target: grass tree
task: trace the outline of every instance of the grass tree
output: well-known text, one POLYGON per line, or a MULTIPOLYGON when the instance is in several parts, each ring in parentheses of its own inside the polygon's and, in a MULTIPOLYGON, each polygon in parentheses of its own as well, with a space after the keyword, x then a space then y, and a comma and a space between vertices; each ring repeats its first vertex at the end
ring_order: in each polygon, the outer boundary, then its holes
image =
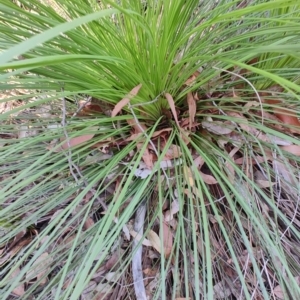
POLYGON ((40 0, 0 1, 1 130, 0 135, 0 214, 1 292, 3 299, 154 299, 300 299, 299 195, 300 129, 299 123, 300 9, 299 0, 218 0, 151 0, 145 1, 123 0, 118 1, 74 0, 44 1, 40 0))

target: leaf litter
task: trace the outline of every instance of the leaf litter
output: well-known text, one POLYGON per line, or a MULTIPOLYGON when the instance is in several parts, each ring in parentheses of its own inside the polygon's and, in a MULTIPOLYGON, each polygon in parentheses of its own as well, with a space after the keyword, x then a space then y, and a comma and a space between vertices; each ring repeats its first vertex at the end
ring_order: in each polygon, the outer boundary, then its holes
MULTIPOLYGON (((275 106, 268 113, 263 111, 265 122, 280 131, 280 136, 263 131, 250 120, 253 111, 260 107, 260 103, 254 100, 242 105, 243 109, 238 112, 226 107, 221 109, 230 120, 219 118, 223 114, 217 109, 198 108, 201 101, 212 101, 207 95, 199 92, 199 96, 188 92, 186 98, 187 110, 177 110, 172 94, 164 93, 175 125, 181 130, 188 130, 191 136, 199 132, 212 141, 218 143, 222 138, 222 153, 226 159, 220 160, 220 168, 226 169, 229 181, 240 186, 246 202, 250 205, 256 205, 261 209, 263 218, 270 218, 272 209, 261 200, 254 204, 245 181, 238 179, 234 166, 249 176, 253 176, 258 187, 281 205, 290 220, 294 220, 295 206, 292 200, 299 197, 298 191, 291 187, 296 186, 298 182, 297 168, 292 159, 274 155, 274 151, 263 151, 258 145, 258 140, 268 145, 275 145, 283 152, 299 156, 299 144, 292 143, 290 139, 285 139, 283 135, 297 137, 300 131, 300 124, 296 113, 290 109, 278 107, 283 101, 265 100, 266 104, 275 106), (272 165, 271 181, 266 174, 266 165, 272 165), (244 152, 242 148, 251 144, 252 154, 244 152), (281 190, 280 196, 274 187, 280 186, 281 190), (183 111, 188 112, 188 117, 184 116, 183 111)), ((210 207, 208 199, 202 199, 207 209, 210 225, 210 237, 212 245, 212 263, 214 267, 222 269, 224 274, 213 273, 214 281, 213 291, 215 299, 222 299, 241 294, 241 283, 236 274, 236 266, 229 252, 224 239, 220 234, 219 221, 229 228, 234 224, 234 217, 228 208, 228 203, 218 181, 208 167, 207 158, 194 154, 190 147, 194 163, 189 165, 181 159, 185 151, 179 144, 171 143, 157 169, 153 172, 157 159, 153 145, 158 148, 158 140, 162 145, 166 145, 173 131, 172 126, 155 131, 150 138, 153 144, 149 143, 142 155, 142 160, 134 171, 134 175, 142 180, 155 175, 159 169, 171 171, 176 167, 182 168, 186 185, 193 190, 185 189, 188 201, 195 201, 201 193, 196 183, 198 175, 217 201, 220 215, 216 215, 214 210, 210 207)), ((147 279, 146 291, 150 296, 159 280, 160 270, 155 263, 163 252, 166 259, 170 259, 169 271, 174 270, 173 249, 176 245, 175 236, 180 214, 187 212, 181 211, 180 200, 175 197, 163 208, 163 223, 155 222, 144 237, 132 229, 130 223, 134 217, 127 223, 118 242, 118 250, 110 252, 82 293, 82 299, 90 299, 95 296, 108 297, 120 288, 122 282, 132 283, 129 278, 124 280, 118 266, 134 238, 143 245, 143 269, 144 275, 151 273, 152 279, 147 279)), ((95 156, 81 165, 83 169, 110 159, 110 151, 118 149, 120 142, 110 138, 101 141, 96 150, 91 142, 101 133, 85 134, 70 138, 68 143, 64 137, 60 142, 64 151, 77 147, 89 147, 95 156), (105 145, 105 150, 100 145, 105 145)), ((55 256, 45 250, 34 260, 24 278, 24 282, 13 290, 14 295, 22 297, 28 288, 36 283, 44 287, 51 278, 55 264, 55 256)), ((249 254, 240 239, 236 238, 232 246, 243 269, 245 282, 249 285, 249 290, 261 298, 261 291, 254 284, 250 254, 255 258, 259 266, 263 267, 265 256, 269 255, 255 243, 249 254)), ((99 220, 99 209, 101 202, 95 200, 94 212, 71 223, 63 222, 66 226, 63 235, 51 243, 61 249, 70 249, 77 236, 76 228, 82 223, 82 232, 92 230, 99 220)), ((28 227, 23 234, 16 235, 17 240, 11 239, 1 246, 1 264, 5 265, 15 260, 35 238, 28 227)), ((132 142, 136 143, 134 152, 139 153, 147 137, 148 127, 144 124, 137 124, 135 118, 126 120, 131 130, 124 140, 121 136, 122 148, 132 142)), ((35 225, 40 223, 44 226, 60 221, 64 215, 63 206, 55 209, 41 221, 37 220, 32 226, 40 233, 42 229, 35 225)), ((111 117, 119 115, 143 86, 139 84, 125 97, 112 108, 111 117)), ((272 274, 273 284, 270 288, 270 293, 283 300, 285 292, 275 274, 272 274)), ((201 238, 200 221, 195 218, 195 231, 197 235, 197 247, 200 260, 206 256, 201 238)), ((26 124, 20 127, 17 139, 27 139, 38 134, 38 129, 32 129, 26 124)), ((241 221, 251 240, 258 239, 241 208, 241 221)), ((184 273, 183 266, 179 266, 177 274, 169 273, 166 279, 168 291, 172 290, 171 282, 177 276, 181 277, 184 273)), ((115 192, 115 184, 108 181, 104 197, 106 202, 115 192)), ((87 105, 86 109, 81 111, 90 115, 102 113, 98 108, 87 105)), ((91 202, 95 195, 89 191, 84 200, 83 206, 91 202)), ((71 271, 63 287, 71 286, 74 275, 71 271)), ((16 268, 12 276, 17 276, 25 265, 31 263, 29 258, 20 268, 16 268)), ((281 244, 287 248, 290 242, 283 234, 281 244)), ((264 270, 263 276, 265 283, 271 274, 269 270, 264 270)), ((196 74, 185 83, 192 86, 196 79, 196 74)), ((178 285, 178 299, 185 299, 178 285)), ((125 160, 119 164, 131 167, 131 162, 125 160)), ((50 125, 57 130, 61 129, 59 124, 54 123, 50 125)), ((298 256, 291 252, 293 259, 298 260, 298 256)), ((290 230, 282 226, 281 231, 290 230)), ((289 239, 298 244, 290 235, 289 239)), ((75 199, 75 194, 67 200, 75 199)), ((233 228, 233 232, 237 234, 237 228, 233 228)), ((55 148, 46 146, 45 150, 55 148)), ((53 120, 58 116, 52 114, 53 120)), ((261 92, 261 98, 266 96, 261 92)), ((190 145, 187 138, 186 145, 190 145)), ((78 209, 83 209, 79 204, 78 209)), ((106 214, 102 209, 101 214, 106 214)))

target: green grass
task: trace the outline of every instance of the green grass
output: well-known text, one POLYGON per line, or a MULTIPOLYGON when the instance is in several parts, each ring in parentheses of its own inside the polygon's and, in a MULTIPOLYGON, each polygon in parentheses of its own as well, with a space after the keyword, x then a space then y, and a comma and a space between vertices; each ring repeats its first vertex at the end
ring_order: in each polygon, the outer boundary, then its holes
POLYGON ((298 299, 300 295, 299 280, 299 218, 298 213, 299 191, 299 66, 300 8, 297 0, 249 1, 243 6, 241 1, 202 1, 200 6, 198 0, 182 1, 148 0, 146 11, 143 2, 122 0, 117 5, 114 1, 62 0, 51 7, 42 1, 20 1, 21 7, 8 0, 0 0, 0 81, 2 92, 1 104, 0 161, 0 200, 1 236, 1 291, 5 300, 18 295, 23 299, 104 299, 139 299, 133 284, 133 266, 139 246, 132 246, 138 209, 145 209, 142 255, 143 285, 149 299, 298 299), (127 96, 130 100, 115 117, 111 117, 109 112, 127 96), (29 90, 24 95, 14 95, 13 91, 29 90), (141 88, 133 95, 128 94, 141 83, 141 88), (96 111, 89 114, 92 102, 96 111), (78 108, 89 98, 85 108, 78 108), (172 167, 163 168, 168 162, 172 167), (68 149, 68 143, 76 145, 68 149))

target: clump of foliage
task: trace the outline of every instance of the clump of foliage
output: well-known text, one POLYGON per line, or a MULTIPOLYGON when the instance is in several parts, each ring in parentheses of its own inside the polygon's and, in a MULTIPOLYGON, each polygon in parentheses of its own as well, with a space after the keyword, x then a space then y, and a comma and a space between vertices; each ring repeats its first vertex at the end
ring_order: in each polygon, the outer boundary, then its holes
POLYGON ((296 299, 300 298, 299 277, 299 159, 300 147, 299 98, 300 8, 298 0, 249 1, 150 0, 146 1, 126 0, 115 1, 77 0, 44 1, 40 0, 0 0, 1 133, 0 138, 0 214, 1 292, 4 299, 80 299, 189 299, 296 299), (137 281, 136 265, 142 269, 142 280, 137 281))

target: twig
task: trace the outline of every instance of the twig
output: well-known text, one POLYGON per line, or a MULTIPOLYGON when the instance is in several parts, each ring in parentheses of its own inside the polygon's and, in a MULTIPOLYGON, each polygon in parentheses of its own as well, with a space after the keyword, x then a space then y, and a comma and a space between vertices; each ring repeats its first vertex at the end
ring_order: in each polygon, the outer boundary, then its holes
MULTIPOLYGON (((86 188, 88 185, 88 183, 82 174, 79 168, 72 160, 72 153, 70 144, 70 140, 67 132, 66 125, 67 127, 66 116, 66 101, 64 96, 62 99, 63 104, 62 113, 62 122, 61 122, 66 140, 68 148, 68 153, 64 152, 64 153, 68 160, 69 169, 71 174, 78 186, 82 183, 83 183, 86 188), (75 168, 76 172, 75 174, 74 170, 75 168), (81 179, 82 182, 80 182, 81 179)), ((104 210, 108 210, 108 208, 105 202, 98 196, 97 197, 97 192, 95 189, 91 188, 90 190, 102 206, 104 210)))
MULTIPOLYGON (((142 244, 139 245, 140 241, 134 237, 132 246, 134 254, 132 260, 132 271, 134 283, 134 288, 137 300, 147 300, 145 288, 143 279, 142 264, 142 244)), ((137 232, 139 236, 143 236, 143 230, 146 211, 146 201, 143 201, 139 206, 136 212, 135 216, 135 220, 133 228, 135 232, 137 232)))
POLYGON ((92 98, 91 96, 89 97, 88 97, 87 101, 81 106, 77 109, 77 110, 72 116, 73 119, 76 115, 77 116, 78 113, 83 109, 91 102, 92 98))
POLYGON ((221 68, 215 67, 213 67, 214 69, 219 70, 224 72, 238 77, 248 83, 254 91, 259 101, 261 110, 262 117, 262 121, 261 124, 264 125, 264 117, 262 101, 258 92, 251 82, 246 78, 238 74, 221 68))

